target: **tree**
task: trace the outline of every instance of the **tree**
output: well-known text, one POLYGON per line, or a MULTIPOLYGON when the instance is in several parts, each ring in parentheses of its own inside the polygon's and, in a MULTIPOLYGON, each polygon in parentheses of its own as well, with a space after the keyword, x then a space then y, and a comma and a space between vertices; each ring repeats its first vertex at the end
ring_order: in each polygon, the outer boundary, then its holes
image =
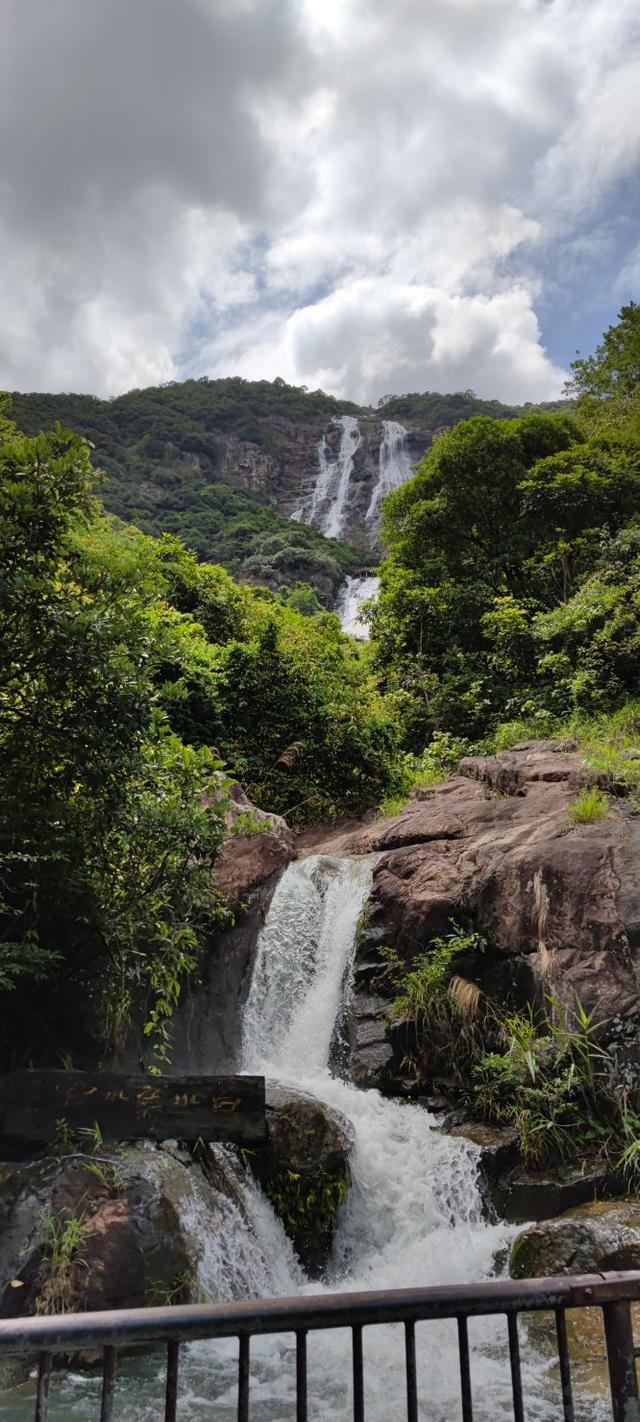
POLYGON ((592 356, 576 359, 571 365, 573 376, 566 386, 566 394, 577 398, 577 412, 590 432, 612 431, 636 437, 640 437, 640 307, 633 301, 621 308, 617 323, 610 326, 592 356))
POLYGON ((130 546, 110 569, 83 538, 94 512, 90 489, 94 479, 85 440, 60 430, 31 438, 17 434, 4 414, 0 427, 0 842, 0 988, 14 991, 26 982, 49 977, 62 992, 82 990, 85 1013, 103 1033, 124 1020, 113 1004, 129 1005, 136 990, 148 994, 148 1022, 161 1049, 166 1043, 166 1023, 205 931, 220 921, 220 907, 211 891, 211 868, 224 834, 223 780, 219 763, 209 750, 193 751, 170 734, 159 706, 153 670, 162 646, 158 625, 150 615, 146 593, 133 585, 130 546))

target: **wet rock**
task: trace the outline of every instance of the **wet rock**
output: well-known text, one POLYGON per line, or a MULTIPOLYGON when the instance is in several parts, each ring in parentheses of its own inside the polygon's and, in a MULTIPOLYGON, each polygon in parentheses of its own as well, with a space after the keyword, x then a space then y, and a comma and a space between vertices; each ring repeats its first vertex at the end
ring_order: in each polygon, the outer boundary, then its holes
POLYGON ((356 1084, 364 1088, 382 1088, 386 1085, 394 1063, 394 1052, 390 1037, 387 1019, 388 1000, 373 993, 360 991, 354 993, 349 1006, 348 1035, 351 1073, 356 1084))
POLYGON ((636 1199, 623 1199, 615 1202, 599 1201, 566 1211, 557 1218, 544 1221, 521 1232, 512 1245, 510 1260, 510 1273, 513 1278, 545 1277, 557 1274, 584 1274, 612 1270, 640 1269, 640 1202, 636 1199))
POLYGON ((98 1310, 197 1300, 199 1292, 197 1282, 200 1245, 189 1224, 197 1214, 215 1220, 220 1210, 218 1193, 190 1158, 157 1147, 131 1146, 93 1157, 80 1155, 0 1167, 0 1316, 9 1317, 37 1311, 98 1310))
POLYGON ((279 1215, 304 1267, 317 1275, 327 1262, 338 1209, 346 1199, 351 1181, 349 1160, 353 1144, 353 1128, 344 1116, 310 1094, 270 1082, 267 1086, 267 1144, 251 1155, 251 1167, 279 1215))
POLYGON ((536 1220, 544 1220, 563 1211, 594 1201, 603 1196, 618 1193, 619 1185, 612 1173, 600 1165, 589 1166, 584 1160, 581 1164, 558 1166, 537 1173, 520 1166, 499 1180, 495 1196, 496 1208, 503 1218, 514 1223, 536 1220))

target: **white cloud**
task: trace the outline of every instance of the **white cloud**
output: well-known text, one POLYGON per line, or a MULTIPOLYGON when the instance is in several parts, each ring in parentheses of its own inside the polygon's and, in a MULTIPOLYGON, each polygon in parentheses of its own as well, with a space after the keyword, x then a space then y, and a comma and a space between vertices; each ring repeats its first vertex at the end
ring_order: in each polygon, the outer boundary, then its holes
MULTIPOLYGON (((23 388, 78 388, 106 393, 192 371, 285 378, 367 401, 393 390, 467 387, 511 401, 558 395, 564 374, 546 354, 535 311, 551 282, 547 266, 559 243, 601 282, 603 213, 640 157, 640 118, 636 102, 640 30, 636 0, 447 0, 211 0, 117 0, 90 6, 83 0, 29 0, 7 0, 0 66, 0 120, 13 136, 0 150, 2 293, 0 297, 0 384, 23 388)), ((613 302, 638 270, 629 252, 609 282, 613 302)), ((565 272, 552 286, 567 301, 582 299, 565 272)))

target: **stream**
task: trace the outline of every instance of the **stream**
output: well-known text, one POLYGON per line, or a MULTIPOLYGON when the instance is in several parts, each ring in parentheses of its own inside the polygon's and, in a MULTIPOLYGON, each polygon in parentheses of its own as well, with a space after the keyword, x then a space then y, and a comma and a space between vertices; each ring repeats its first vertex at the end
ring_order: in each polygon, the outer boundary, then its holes
MULTIPOLYGON (((228 1202, 221 1227, 203 1219, 196 1188, 185 1209, 200 1250, 200 1284, 203 1295, 215 1299, 420 1286, 480 1280, 490 1276, 516 1230, 511 1226, 486 1222, 478 1184, 476 1146, 443 1133, 426 1109, 356 1088, 329 1070, 335 1026, 350 980, 358 920, 370 889, 375 856, 353 860, 316 855, 290 865, 279 882, 259 938, 243 1024, 242 1068, 306 1090, 341 1111, 355 1130, 351 1193, 339 1216, 331 1262, 323 1283, 307 1279, 268 1200, 225 1150, 224 1157, 238 1179, 238 1203, 228 1202)), ((237 1343, 223 1341, 195 1344, 183 1350, 179 1412, 180 1422, 232 1422, 236 1415, 237 1343)), ((420 1415, 427 1422, 457 1422, 461 1415, 456 1327, 454 1321, 416 1326, 420 1415)), ((470 1321, 472 1386, 476 1422, 504 1422, 513 1417, 505 1319, 470 1321)), ((315 1422, 346 1422, 352 1415, 349 1329, 308 1335, 309 1417, 315 1422)), ((386 1325, 364 1330, 366 1422, 390 1422, 405 1415, 404 1336, 400 1325, 386 1325)), ((252 1341, 250 1408, 251 1422, 283 1422, 295 1416, 295 1348, 292 1334, 252 1341)), ((161 1422, 164 1363, 152 1355, 143 1361, 126 1359, 118 1376, 115 1416, 118 1422, 161 1422)), ((552 1422, 561 1415, 559 1383, 547 1359, 532 1351, 522 1324, 527 1422, 552 1422)), ((71 1373, 53 1381, 50 1422, 73 1418, 81 1422, 99 1416, 99 1379, 71 1373)), ((22 1422, 34 1415, 31 1384, 0 1408, 0 1418, 22 1422)), ((610 1414, 587 1399, 575 1419, 593 1422, 610 1414)))

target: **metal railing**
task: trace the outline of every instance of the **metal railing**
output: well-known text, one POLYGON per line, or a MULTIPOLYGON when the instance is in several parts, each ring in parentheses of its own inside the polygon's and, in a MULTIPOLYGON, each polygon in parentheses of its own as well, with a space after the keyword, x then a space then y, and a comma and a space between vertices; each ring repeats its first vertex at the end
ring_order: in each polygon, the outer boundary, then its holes
MULTIPOLYGON (((296 1341, 296 1422, 308 1422, 307 1335, 316 1330, 350 1328, 352 1336, 352 1397, 354 1422, 365 1422, 363 1328, 400 1322, 404 1327, 407 1422, 418 1422, 418 1405, 415 1328, 417 1322, 450 1319, 457 1321, 462 1422, 474 1422, 468 1320, 482 1316, 507 1315, 513 1422, 524 1422, 524 1399, 517 1316, 542 1310, 554 1313, 564 1422, 575 1422, 570 1360, 567 1342, 566 1310, 578 1308, 602 1309, 608 1362, 613 1422, 640 1422, 631 1304, 640 1300, 640 1271, 522 1281, 494 1281, 473 1285, 246 1301, 221 1305, 196 1305, 4 1320, 0 1322, 0 1360, 11 1354, 27 1355, 39 1363, 34 1422, 46 1422, 52 1363, 86 1350, 103 1350, 102 1392, 100 1422, 111 1422, 118 1351, 153 1345, 166 1346, 165 1422, 176 1422, 178 1415, 180 1344, 206 1339, 238 1338, 238 1422, 249 1422, 250 1339, 259 1335, 293 1333, 296 1341)), ((403 1415, 400 1398, 396 1417, 403 1415)))

